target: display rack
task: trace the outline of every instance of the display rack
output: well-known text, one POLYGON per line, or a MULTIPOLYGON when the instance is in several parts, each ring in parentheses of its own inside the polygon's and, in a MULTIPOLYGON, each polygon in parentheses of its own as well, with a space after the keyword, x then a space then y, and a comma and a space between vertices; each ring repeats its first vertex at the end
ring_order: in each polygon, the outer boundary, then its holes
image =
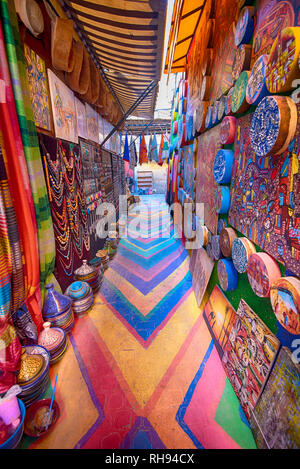
POLYGON ((153 172, 151 171, 138 171, 137 174, 137 181, 138 189, 152 189, 153 187, 153 172))

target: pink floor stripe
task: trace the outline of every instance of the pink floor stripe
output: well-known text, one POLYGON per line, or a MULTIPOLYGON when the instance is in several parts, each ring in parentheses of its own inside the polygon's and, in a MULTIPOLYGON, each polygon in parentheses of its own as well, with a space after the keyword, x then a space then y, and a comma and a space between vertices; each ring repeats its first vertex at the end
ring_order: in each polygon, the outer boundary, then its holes
POLYGON ((215 420, 216 412, 224 390, 226 380, 226 376, 216 348, 214 348, 201 378, 196 387, 191 401, 187 409, 184 420, 192 432, 205 449, 240 449, 240 447, 215 420))

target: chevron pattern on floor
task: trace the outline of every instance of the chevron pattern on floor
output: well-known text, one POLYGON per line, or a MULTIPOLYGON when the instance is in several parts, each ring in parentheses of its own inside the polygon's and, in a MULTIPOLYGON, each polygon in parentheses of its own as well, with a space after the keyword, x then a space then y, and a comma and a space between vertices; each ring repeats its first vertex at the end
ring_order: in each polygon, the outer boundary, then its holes
POLYGON ((138 212, 130 212, 128 216, 127 236, 120 241, 118 251, 105 274, 101 291, 95 299, 93 308, 86 316, 76 319, 75 327, 69 337, 69 347, 63 359, 51 368, 51 383, 58 372, 56 398, 61 408, 61 416, 52 432, 39 440, 24 439, 23 447, 40 448, 153 449, 254 448, 255 444, 249 426, 225 373, 202 315, 202 309, 198 308, 192 287, 192 280, 189 268, 189 257, 180 240, 176 238, 168 207, 161 196, 144 196, 141 201, 138 212), (140 229, 137 236, 134 229, 138 224, 140 229))

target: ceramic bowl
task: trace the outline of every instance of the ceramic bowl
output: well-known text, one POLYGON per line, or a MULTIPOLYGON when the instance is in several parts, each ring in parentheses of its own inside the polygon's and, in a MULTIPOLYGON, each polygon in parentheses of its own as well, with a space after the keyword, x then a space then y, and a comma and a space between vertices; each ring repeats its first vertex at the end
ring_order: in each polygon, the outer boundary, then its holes
POLYGON ((43 410, 49 410, 51 402, 50 398, 47 399, 42 399, 34 403, 27 408, 26 416, 24 424, 24 432, 27 436, 34 437, 39 437, 44 435, 50 431, 53 427, 58 419, 60 415, 60 411, 59 406, 54 399, 52 408, 53 414, 51 422, 47 430, 42 431, 40 426, 42 421, 44 426, 46 422, 45 414, 43 410))
POLYGON ((26 352, 29 355, 42 355, 44 359, 43 364, 43 365, 39 374, 33 382, 18 383, 21 387, 22 388, 22 392, 33 387, 44 378, 45 374, 47 374, 49 369, 50 358, 50 354, 49 353, 44 347, 38 345, 35 345, 31 346, 25 346, 26 352))
POLYGON ((75 281, 77 282, 74 282, 67 288, 66 293, 69 296, 74 300, 76 300, 84 298, 89 292, 90 287, 89 286, 86 282, 79 281, 75 281))

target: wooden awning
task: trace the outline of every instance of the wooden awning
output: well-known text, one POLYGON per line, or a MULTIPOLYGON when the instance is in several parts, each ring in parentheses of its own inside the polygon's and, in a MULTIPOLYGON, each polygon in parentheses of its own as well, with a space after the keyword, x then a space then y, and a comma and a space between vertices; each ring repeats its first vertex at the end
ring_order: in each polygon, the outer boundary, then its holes
MULTIPOLYGON (((167 0, 130 0, 126 1, 116 0, 60 0, 60 2, 73 20, 100 63, 113 90, 125 112, 133 105, 136 100, 153 80, 159 81, 161 76, 165 23, 167 0)), ((133 113, 137 117, 153 117, 157 92, 156 87, 142 102, 133 113)))
POLYGON ((169 73, 184 72, 187 62, 187 58, 190 47, 206 1, 207 0, 175 0, 171 27, 165 67, 164 73, 169 73))

